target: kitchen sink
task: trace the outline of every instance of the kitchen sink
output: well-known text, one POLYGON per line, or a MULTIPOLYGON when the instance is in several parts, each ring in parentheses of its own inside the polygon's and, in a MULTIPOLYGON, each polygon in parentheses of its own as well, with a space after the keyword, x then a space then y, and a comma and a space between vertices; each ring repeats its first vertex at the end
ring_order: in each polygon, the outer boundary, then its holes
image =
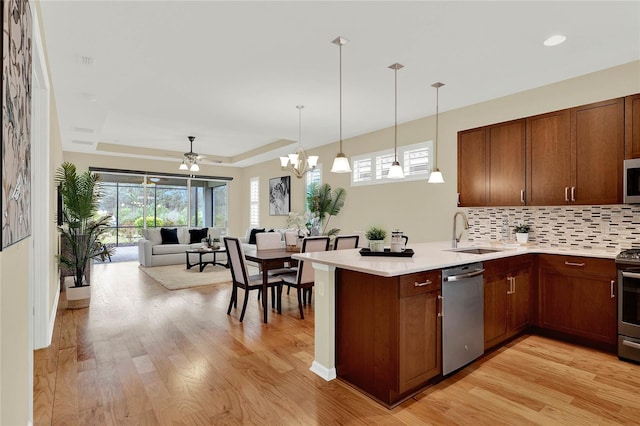
POLYGON ((473 248, 469 248, 453 249, 447 251, 449 251, 472 254, 484 254, 497 252, 504 251, 504 249, 485 248, 471 247, 473 248))

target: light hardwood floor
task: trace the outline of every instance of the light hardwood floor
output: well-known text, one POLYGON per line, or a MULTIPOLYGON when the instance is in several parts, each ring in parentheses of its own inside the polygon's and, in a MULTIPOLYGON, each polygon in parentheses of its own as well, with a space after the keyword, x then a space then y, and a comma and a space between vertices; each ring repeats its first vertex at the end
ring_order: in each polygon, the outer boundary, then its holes
POLYGON ((282 316, 271 310, 269 325, 261 324, 261 311, 253 291, 243 325, 238 322, 239 311, 226 316, 229 289, 227 285, 168 291, 140 271, 136 262, 95 265, 92 306, 82 310, 58 310, 52 346, 35 352, 34 415, 36 425, 102 425, 323 424, 463 424, 640 424, 640 366, 619 361, 616 356, 536 336, 525 336, 491 354, 394 409, 386 409, 337 380, 326 382, 309 371, 314 351, 312 307, 305 312, 305 320, 299 320, 295 295, 284 297, 282 316))

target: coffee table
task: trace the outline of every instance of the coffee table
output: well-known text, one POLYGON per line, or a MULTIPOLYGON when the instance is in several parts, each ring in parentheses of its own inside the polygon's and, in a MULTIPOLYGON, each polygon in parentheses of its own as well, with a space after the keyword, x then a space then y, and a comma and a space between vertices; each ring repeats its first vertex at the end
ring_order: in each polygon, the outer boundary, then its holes
POLYGON ((199 266, 199 271, 202 272, 207 264, 224 266, 228 268, 228 263, 221 263, 216 260, 216 255, 220 253, 225 253, 227 252, 225 247, 221 247, 217 249, 208 248, 204 248, 192 249, 186 250, 186 270, 190 269, 195 266, 199 266), (190 255, 195 255, 198 254, 198 261, 193 263, 190 262, 190 255), (214 259, 210 260, 203 260, 203 255, 212 255, 214 259))

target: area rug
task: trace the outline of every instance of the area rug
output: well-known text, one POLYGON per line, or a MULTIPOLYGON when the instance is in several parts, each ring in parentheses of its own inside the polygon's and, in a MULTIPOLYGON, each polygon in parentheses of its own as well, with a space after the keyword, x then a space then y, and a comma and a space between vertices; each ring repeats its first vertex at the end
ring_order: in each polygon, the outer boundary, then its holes
POLYGON ((207 265, 201 273, 197 266, 187 270, 184 264, 178 265, 159 266, 151 267, 145 267, 140 265, 139 268, 148 275, 169 290, 174 290, 214 284, 231 283, 231 276, 230 269, 217 265, 207 265))

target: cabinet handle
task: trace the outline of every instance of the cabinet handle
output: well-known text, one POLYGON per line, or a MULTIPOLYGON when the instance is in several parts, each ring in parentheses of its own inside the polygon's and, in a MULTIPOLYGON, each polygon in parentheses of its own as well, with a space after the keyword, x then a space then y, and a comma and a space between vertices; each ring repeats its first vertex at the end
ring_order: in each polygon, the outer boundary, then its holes
POLYGON ((622 345, 630 347, 637 349, 640 349, 640 344, 623 339, 622 341, 622 345))
POLYGON ((522 204, 525 204, 525 190, 523 189, 521 189, 520 196, 521 199, 520 200, 522 204))
POLYGON ((610 294, 611 298, 615 298, 614 288, 615 284, 615 280, 611 280, 610 285, 610 294))
POLYGON ((576 201, 575 196, 575 191, 576 187, 572 186, 571 189, 571 201, 574 202, 576 201))
POLYGON ((457 193, 457 204, 459 207, 460 203, 460 193, 457 193))
POLYGON ((513 290, 512 277, 508 277, 506 278, 509 284, 509 287, 507 291, 507 295, 509 295, 513 294, 513 290))
POLYGON ((439 295, 437 297, 440 302, 440 307, 438 315, 438 317, 444 317, 444 311, 443 313, 444 307, 443 300, 443 296, 439 295))
POLYGON ((567 266, 585 267, 585 263, 581 263, 569 262, 565 261, 564 264, 567 266))
POLYGON ((516 277, 511 277, 511 283, 512 285, 511 294, 515 294, 516 293, 515 278, 516 277))
POLYGON ((432 284, 432 282, 431 280, 427 280, 427 281, 421 283, 417 282, 414 282, 414 287, 421 287, 426 286, 430 284, 432 284))
POLYGON ((571 201, 569 199, 569 187, 565 187, 565 202, 569 203, 567 202, 571 201))

